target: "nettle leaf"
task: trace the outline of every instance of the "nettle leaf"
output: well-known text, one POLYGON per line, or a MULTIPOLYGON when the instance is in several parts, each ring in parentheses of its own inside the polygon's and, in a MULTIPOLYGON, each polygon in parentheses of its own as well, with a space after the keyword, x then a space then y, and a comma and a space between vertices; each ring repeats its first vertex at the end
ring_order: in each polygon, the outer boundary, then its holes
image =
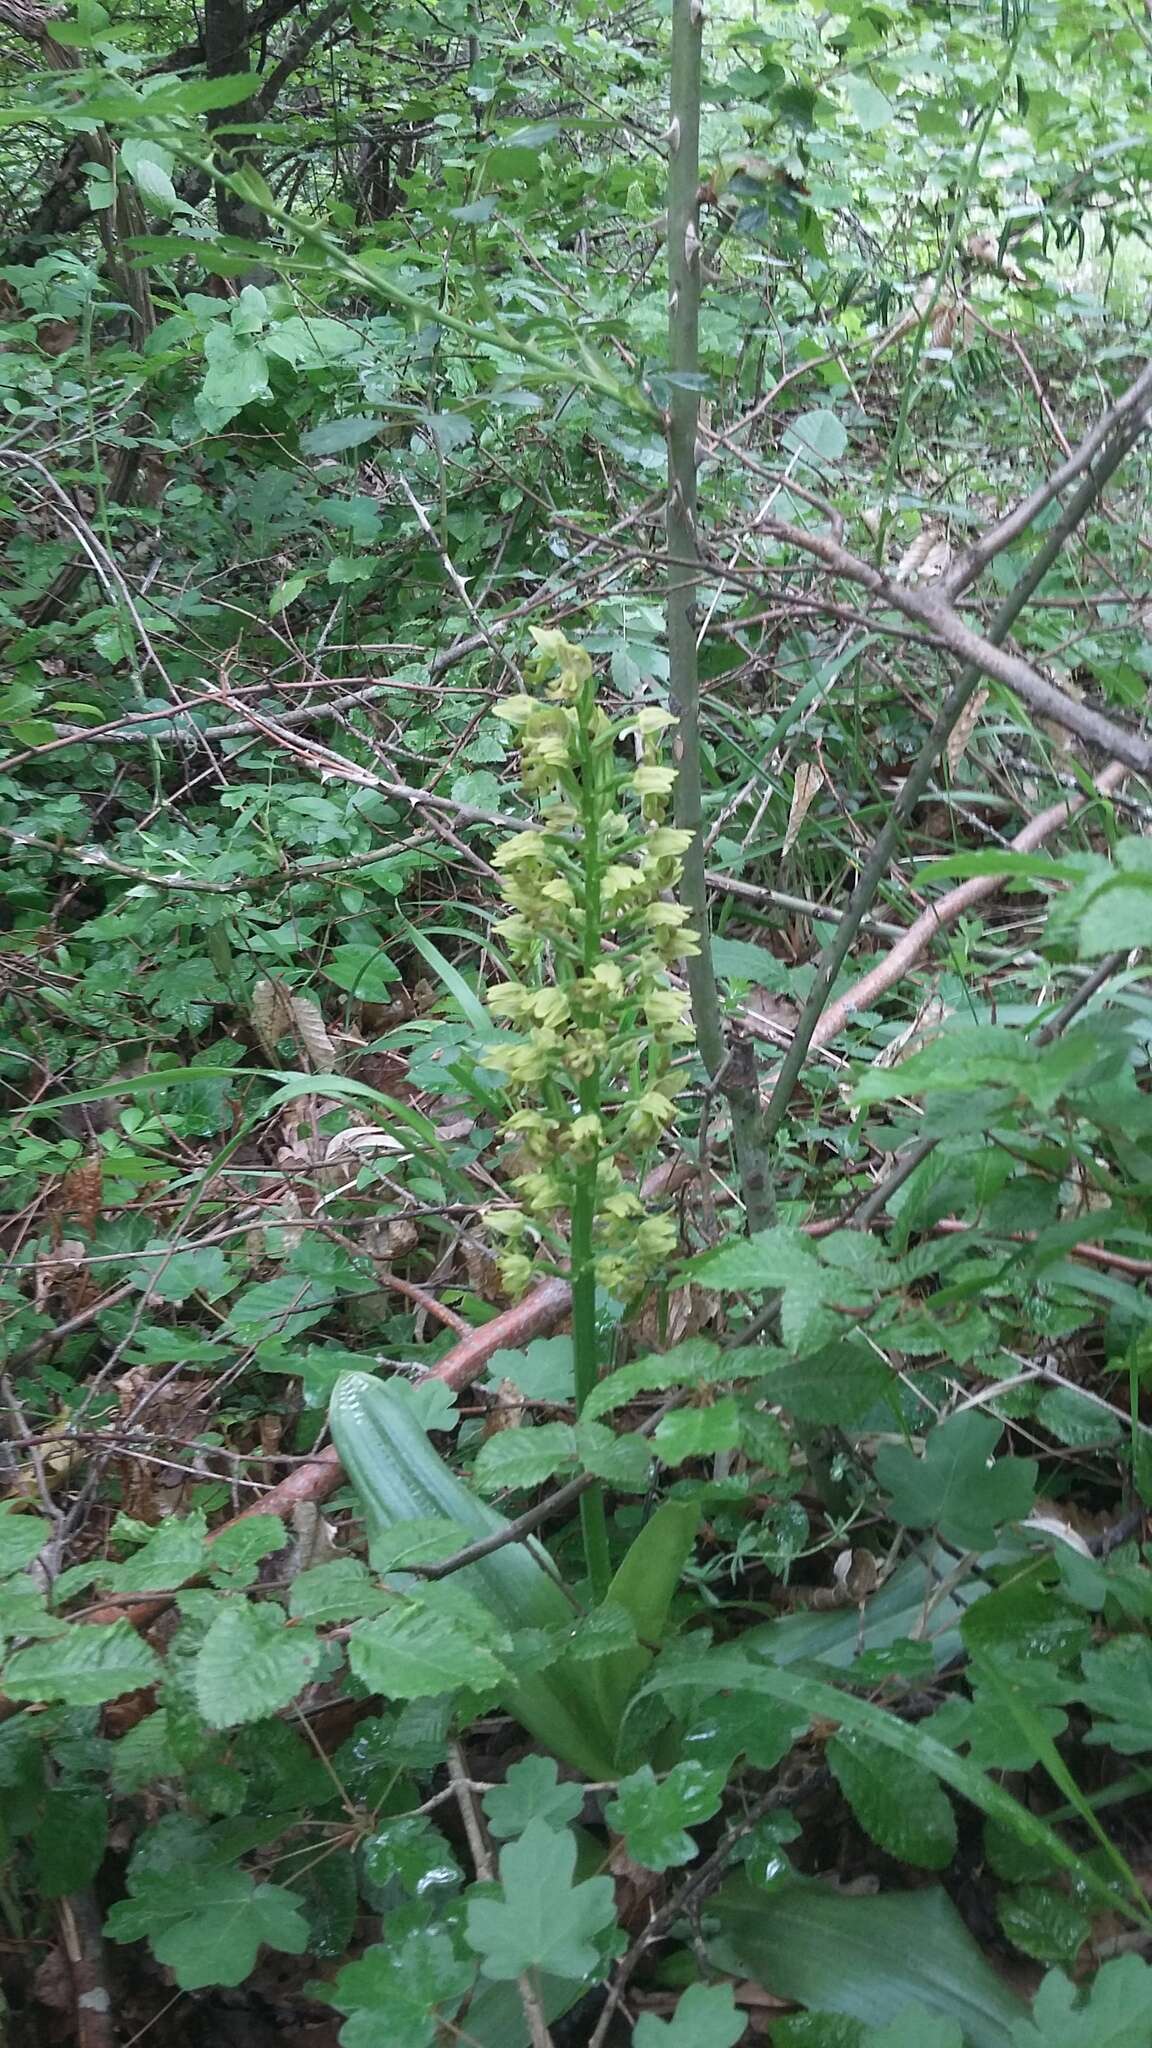
POLYGON ((608 1877, 595 1877, 575 1884, 576 1842, 570 1832, 558 1832, 540 1818, 532 1820, 518 1840, 504 1848, 500 1857, 500 1898, 474 1897, 469 1901, 466 1921, 468 1941, 481 1957, 485 1974, 498 1981, 517 1977, 527 1970, 539 1970, 578 1981, 590 1976, 600 1961, 595 1939, 615 1923, 614 1886, 608 1877))
POLYGON ((207 1525, 203 1514, 195 1512, 183 1518, 172 1517, 161 1524, 126 1562, 101 1568, 98 1582, 118 1592, 161 1591, 178 1587, 200 1570, 207 1552, 207 1525))
POLYGON ((448 1933, 401 1913, 389 1915, 389 1940, 372 1948, 341 1970, 334 1983, 323 1986, 323 1994, 338 2010, 350 2016, 339 2034, 344 2048, 410 2048, 430 2048, 440 2037, 440 2015, 443 2008, 453 2009, 467 1993, 475 1977, 475 1963, 458 1955, 448 1933))
POLYGON ((226 1728, 265 1719, 291 1703, 307 1681, 319 1661, 320 1647, 314 1637, 292 1627, 279 1605, 235 1600, 223 1608, 212 1622, 196 1658, 194 1683, 198 1707, 205 1721, 213 1728, 226 1728))
POLYGON ((260 1562, 287 1546, 289 1538, 285 1523, 275 1515, 260 1514, 250 1516, 226 1528, 214 1537, 209 1553, 209 1576, 216 1586, 242 1587, 253 1582, 260 1562))
POLYGON ((354 1675, 372 1691, 394 1699, 420 1699, 465 1688, 485 1692, 506 1682, 508 1673, 496 1655, 455 1618, 413 1602, 396 1606, 389 1614, 355 1625, 349 1639, 349 1662, 354 1675))
POLYGON ((557 1765, 551 1757, 530 1755, 509 1767, 504 1784, 492 1788, 484 1797, 483 1804, 491 1832, 501 1839, 521 1834, 534 1818, 558 1829, 563 1828, 579 1814, 583 1805, 583 1791, 579 1785, 559 1781, 557 1765))
POLYGON ((1005 1458, 991 1463, 992 1454, 1003 1433, 1003 1424, 974 1410, 956 1415, 930 1431, 922 1457, 902 1446, 882 1445, 875 1460, 876 1479, 889 1496, 892 1518, 910 1527, 937 1527, 943 1537, 962 1549, 977 1551, 992 1548, 1000 1525, 1023 1518, 1035 1497, 1038 1467, 1034 1459, 1005 1458))
POLYGON ((794 1360, 783 1360, 768 1374, 763 1387, 764 1396, 803 1422, 851 1424, 863 1418, 877 1401, 893 1391, 893 1375, 882 1355, 856 1338, 847 1338, 794 1360))
POLYGON ((724 1354, 714 1342, 695 1338, 664 1353, 645 1356, 610 1374, 592 1389, 581 1412, 587 1422, 633 1400, 640 1393, 710 1385, 743 1377, 757 1376, 765 1370, 761 1353, 724 1354))
POLYGON ((679 1465, 689 1459, 739 1447, 741 1436, 741 1414, 736 1400, 728 1395, 707 1407, 678 1409, 663 1417, 653 1433, 651 1440, 652 1447, 662 1462, 669 1466, 679 1465))
POLYGON ((133 1883, 133 1896, 114 1905, 105 1924, 105 1932, 118 1943, 147 1937, 157 1960, 171 1968, 181 1989, 192 1990, 212 1985, 236 1985, 250 1974, 262 1943, 294 1955, 305 1952, 309 1931, 298 1901, 285 1888, 271 1884, 257 1885, 248 1873, 235 1867, 209 1868, 191 1866, 171 1871, 142 1873, 133 1883))
POLYGON ((647 1764, 620 1782, 615 1800, 606 1809, 607 1823, 625 1837, 629 1855, 638 1863, 657 1871, 687 1863, 698 1853, 698 1845, 686 1829, 703 1823, 718 1811, 726 1779, 724 1770, 709 1769, 694 1758, 678 1763, 661 1782, 647 1764))
POLYGON ((585 1468, 617 1490, 627 1492, 644 1492, 649 1484, 652 1466, 652 1450, 645 1438, 634 1432, 619 1434, 598 1422, 581 1419, 575 1429, 576 1443, 580 1461, 585 1468))
POLYGON ((294 1580, 289 1597, 289 1610, 293 1619, 321 1625, 367 1618, 381 1612, 391 1604, 391 1596, 376 1583, 361 1559, 340 1556, 306 1570, 294 1580))
POLYGON ((1146 2048, 1152 2031, 1152 1968, 1138 1956, 1129 1955, 1104 1963, 1085 1994, 1059 1970, 1049 1972, 1035 1997, 1032 2022, 1018 2022, 1010 2037, 1012 2048, 1146 2048))
POLYGON ((634 2048, 734 2048, 745 2033, 746 2015, 736 2009, 732 1989, 729 1985, 706 1986, 697 1984, 687 1988, 679 1999, 673 2019, 665 2021, 651 2014, 642 2014, 633 2032, 634 2048))
POLYGON ((1001 1893, 997 1903, 997 1914, 1003 1933, 1024 1953, 1044 1963, 1073 1963, 1091 1932, 1091 1916, 1064 1893, 1046 1884, 1025 1884, 1001 1893))
POLYGON ((578 1463, 575 1431, 570 1425, 557 1422, 530 1428, 513 1428, 499 1431, 481 1445, 474 1468, 475 1483, 482 1492, 492 1494, 510 1488, 532 1488, 562 1472, 574 1471, 578 1463))
POLYGON ((930 1772, 901 1760, 859 1731, 845 1729, 832 1739, 827 1748, 827 1759, 841 1789, 861 1825, 880 1846, 897 1859, 925 1868, 942 1869, 951 1861, 956 1849, 956 1824, 952 1806, 942 1786, 930 1772))
POLYGON ((16 1503, 8 1502, 0 1506, 0 1578, 20 1571, 38 1555, 48 1538, 49 1526, 40 1514, 18 1513, 16 1503))
POLYGON ((61 1702, 69 1706, 96 1706, 158 1683, 163 1671, 162 1662, 125 1619, 106 1625, 75 1624, 67 1633, 18 1651, 5 1663, 0 1681, 4 1692, 12 1699, 61 1702))
POLYGON ((1129 1634, 1115 1637, 1098 1651, 1085 1652, 1082 1660, 1083 1680, 1077 1692, 1095 1716, 1095 1724, 1086 1739, 1093 1744, 1106 1744, 1124 1755, 1139 1754, 1152 1749, 1152 1644, 1144 1634, 1129 1634))

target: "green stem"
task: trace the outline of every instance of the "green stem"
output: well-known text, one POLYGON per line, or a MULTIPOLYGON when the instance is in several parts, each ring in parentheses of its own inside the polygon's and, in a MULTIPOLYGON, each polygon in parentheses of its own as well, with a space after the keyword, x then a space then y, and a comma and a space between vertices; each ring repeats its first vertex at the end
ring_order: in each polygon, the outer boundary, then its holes
MULTIPOLYGON (((596 1311, 596 1285, 592 1243, 595 1202, 596 1168, 594 1164, 578 1169, 574 1190, 571 1219, 572 1324, 577 1412, 581 1411, 597 1380, 599 1368, 599 1350, 596 1311)), ((603 1491, 598 1484, 589 1488, 580 1498, 580 1516, 587 1574, 597 1601, 605 1597, 612 1574, 603 1491)))
MULTIPOLYGON (((598 1169, 596 1158, 575 1167, 571 1217, 572 1320, 576 1403, 579 1415, 599 1376, 599 1337, 597 1324, 594 1240, 598 1169)), ((604 856, 600 843, 604 767, 590 738, 596 691, 590 679, 579 707, 579 741, 581 761, 583 975, 590 975, 600 958, 602 943, 602 864, 604 856)), ((596 1599, 603 1600, 612 1576, 603 1489, 595 1484, 580 1497, 580 1515, 587 1573, 596 1599)), ((599 1116, 601 1107, 601 1075, 595 1070, 579 1083, 580 1116, 599 1116)))

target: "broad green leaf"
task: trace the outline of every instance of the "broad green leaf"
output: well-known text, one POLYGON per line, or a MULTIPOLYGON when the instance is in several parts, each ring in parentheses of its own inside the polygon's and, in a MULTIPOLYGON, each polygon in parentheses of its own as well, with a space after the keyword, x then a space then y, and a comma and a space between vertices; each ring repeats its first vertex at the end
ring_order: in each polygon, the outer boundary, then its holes
POLYGON ((15 1503, 0 1503, 0 1578, 19 1572, 36 1557, 48 1539, 49 1527, 40 1514, 19 1512, 15 1503))
POLYGON ((886 96, 866 78, 857 74, 846 73, 840 83, 859 127, 867 133, 885 129, 893 120, 893 108, 886 96))
POLYGON ((61 1782, 49 1788, 33 1839, 38 1885, 44 1897, 52 1899, 83 1889, 92 1882, 103 1860, 108 1833, 109 1803, 104 1786, 61 1782))
POLYGON ((636 1862, 657 1871, 689 1863, 698 1852, 698 1845, 687 1829, 711 1818, 718 1810, 725 1783, 724 1771, 708 1769, 694 1758, 680 1762, 660 1781, 648 1764, 620 1781, 615 1799, 604 1811, 608 1825, 625 1837, 629 1855, 636 1862))
POLYGON ((1152 1969, 1141 1957, 1128 1955, 1104 1963, 1085 1992, 1073 1985, 1060 1969, 1049 1972, 1035 1997, 1032 2021, 1019 2021, 1010 2036, 1011 2048, 1145 2048, 1152 2037, 1152 1969))
POLYGON ((207 368, 201 389, 195 401, 195 409, 202 426, 210 433, 218 432, 249 404, 265 401, 270 395, 268 364, 264 352, 252 339, 236 333, 230 325, 221 323, 210 328, 205 338, 204 347, 207 368))
POLYGON ((707 1946, 719 1968, 751 1977, 776 1994, 823 2012, 841 2013, 868 2026, 886 2026, 899 2021, 910 2005, 922 2007, 934 2021, 959 2023, 965 2048, 1013 2048, 1012 2027, 1023 2015, 1021 2002, 985 1960, 945 1893, 938 1888, 865 1897, 847 1897, 819 1884, 801 1881, 766 1892, 735 1876, 709 1902, 709 1920, 717 1929, 707 1946))
POLYGON ((361 446, 379 435, 386 423, 380 416, 352 415, 323 422, 300 436, 300 449, 305 455, 326 456, 342 453, 361 446))
POLYGON ((826 409, 820 409, 803 414, 790 423, 784 437, 788 446, 799 451, 816 467, 822 468, 839 463, 849 445, 847 432, 837 415, 826 409))
POLYGON ((687 1988, 679 1999, 674 2016, 668 2022, 646 2012, 638 2020, 633 2035, 634 2048, 735 2048, 745 2034, 745 2014, 736 2010, 731 1987, 727 1985, 706 1986, 697 1984, 687 1988))
POLYGON ((500 1898, 471 1898, 466 1917, 468 1941, 481 1957, 485 1975, 496 1980, 514 1978, 531 1969, 571 1978, 587 1978, 598 1965, 596 1941, 615 1921, 614 1887, 610 1878, 598 1877, 575 1883, 576 1843, 570 1832, 558 1832, 540 1818, 532 1820, 519 1839, 504 1847, 500 1857, 500 1898))
POLYGON ((34 1701, 58 1701, 70 1706, 96 1706, 157 1683, 164 1669, 154 1651, 139 1637, 127 1619, 108 1624, 73 1625, 66 1634, 23 1648, 8 1659, 0 1675, 0 1685, 9 1698, 34 1701))
POLYGON ((964 2038, 958 2022, 930 2015, 922 2005, 909 2006, 895 2019, 885 2026, 867 2029, 860 2048, 965 2048, 964 2038))
POLYGON ((289 1597, 289 1609, 292 1619, 320 1625, 363 1619, 375 1615, 391 1604, 391 1596, 373 1580, 364 1562, 354 1557, 337 1557, 305 1570, 294 1580, 289 1597))
POLYGON ((384 1616, 355 1625, 349 1639, 349 1660, 352 1671, 371 1691, 393 1699, 418 1699, 461 1689, 487 1691, 507 1680, 507 1670, 490 1649, 448 1616, 415 1604, 404 1604, 384 1616))
POLYGON ((324 975, 343 990, 365 1002, 389 1002, 389 992, 398 977, 398 970, 381 946, 365 943, 357 944, 349 943, 335 947, 324 962, 324 975))
POLYGON ((883 1358, 871 1346, 849 1337, 793 1360, 783 1360, 764 1378, 763 1395, 802 1422, 851 1424, 859 1420, 893 1388, 893 1374, 883 1358))
POLYGON ((104 1926, 111 1939, 122 1942, 147 1937, 157 1960, 171 1968, 181 1990, 193 1990, 212 1985, 236 1985, 250 1974, 262 1943, 294 1955, 304 1952, 309 1932, 298 1902, 288 1890, 273 1884, 256 1885, 250 1874, 236 1867, 178 1869, 167 1873, 143 1875, 133 1886, 133 1896, 114 1905, 104 1926))
POLYGON ((956 1849, 956 1819, 946 1793, 931 1772, 906 1761, 897 1769, 890 1752, 859 1731, 844 1730, 829 1743, 826 1757, 841 1789, 865 1831, 892 1857, 925 1868, 942 1869, 951 1861, 956 1849))
POLYGON ((576 1818, 583 1806, 583 1793, 578 1785, 559 1781, 557 1765, 552 1758, 530 1754, 509 1767, 503 1784, 491 1788, 484 1797, 483 1804, 492 1834, 501 1839, 521 1834, 535 1817, 560 1830, 576 1818))
POLYGON ((904 1446, 882 1445, 874 1462, 878 1483, 889 1495, 892 1518, 911 1527, 936 1527, 943 1538, 966 1551, 991 1549, 1002 1523, 1019 1520, 1027 1513, 1035 1495, 1038 1468, 1035 1460, 1008 1458, 990 1463, 1004 1426, 991 1417, 970 1409, 953 1417, 931 1430, 920 1458, 904 1446))
POLYGON ((319 1646, 313 1635, 292 1627, 279 1605, 232 1600, 213 1619, 195 1661, 194 1685, 198 1707, 209 1727, 228 1728, 269 1717, 290 1704, 306 1683, 319 1660, 319 1646))
POLYGON ((708 1655, 657 1667, 637 1696, 638 1700, 655 1691, 671 1699, 680 1690, 699 1691, 706 1665, 710 1687, 765 1696, 871 1737, 900 1757, 929 1770, 991 1818, 999 1820, 1027 1842, 1045 1849, 1054 1865, 1072 1872, 1091 1895, 1144 1926, 1148 1914, 1128 1902, 1051 1828, 972 1763, 936 1738, 923 1724, 909 1724, 871 1702, 842 1691, 806 1673, 753 1662, 740 1652, 712 1649, 708 1655))

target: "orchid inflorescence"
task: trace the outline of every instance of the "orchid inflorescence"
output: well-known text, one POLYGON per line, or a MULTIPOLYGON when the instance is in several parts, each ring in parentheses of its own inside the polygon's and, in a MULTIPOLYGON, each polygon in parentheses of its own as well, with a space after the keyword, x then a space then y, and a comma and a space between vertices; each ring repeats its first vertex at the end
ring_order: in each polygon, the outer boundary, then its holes
POLYGON ((676 1119, 672 1050, 692 1039, 685 996, 670 985, 668 968, 697 948, 685 909, 672 900, 691 835, 664 822, 677 771, 661 760, 663 735, 676 720, 658 707, 643 707, 614 720, 598 705, 591 656, 556 630, 536 630, 537 657, 527 677, 543 694, 507 697, 494 709, 516 732, 521 752, 521 785, 536 806, 538 823, 507 840, 494 856, 509 913, 494 926, 518 975, 489 989, 488 1009, 516 1029, 483 1053, 483 1064, 503 1072, 516 1107, 504 1126, 530 1163, 512 1182, 518 1206, 487 1211, 487 1224, 503 1241, 500 1270, 509 1293, 523 1292, 534 1272, 533 1241, 557 1246, 564 1219, 591 1186, 591 1251, 596 1280, 621 1299, 635 1295, 676 1246, 674 1219, 653 1213, 619 1164, 654 1144, 676 1119))

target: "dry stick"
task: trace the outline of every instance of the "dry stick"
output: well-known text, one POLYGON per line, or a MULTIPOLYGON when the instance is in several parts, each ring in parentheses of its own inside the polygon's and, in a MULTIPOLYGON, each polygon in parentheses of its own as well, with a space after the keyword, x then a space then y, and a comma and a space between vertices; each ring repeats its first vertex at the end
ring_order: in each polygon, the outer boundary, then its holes
MULTIPOLYGON (((452 1788, 479 1882, 490 1882, 496 1877, 495 1867, 476 1806, 474 1788, 460 1744, 455 1741, 448 1746, 447 1765, 452 1788)), ((529 1974, 524 1971, 516 1981, 532 2048, 554 2048, 537 1990, 529 1974)))
POLYGON ((114 2048, 118 2038, 113 2011, 102 1926, 102 1915, 91 1890, 84 1890, 61 1899, 57 1911, 62 1946, 67 1958, 75 1996, 77 2048, 114 2048))
MULTIPOLYGON (((850 949, 861 920, 872 904, 904 827, 926 789, 938 759, 983 673, 991 673, 990 660, 1064 545, 1149 423, 1146 410, 1128 408, 1131 392, 1122 403, 1122 422, 1113 439, 1103 447, 1096 466, 1084 475, 1066 509, 998 611, 985 640, 963 627, 964 639, 977 645, 932 725, 857 882, 838 931, 820 957, 812 990, 764 1113, 763 1141, 767 1147, 785 1119, 800 1072, 826 1007, 831 986, 850 949)), ((1132 388, 1152 392, 1151 364, 1132 388)), ((1129 749, 1114 748, 1118 760, 1127 758, 1129 749)), ((870 582, 873 574, 866 564, 857 564, 870 582)), ((1140 752, 1152 762, 1152 753, 1145 745, 1140 752)), ((879 579, 886 592, 888 579, 879 579)))

